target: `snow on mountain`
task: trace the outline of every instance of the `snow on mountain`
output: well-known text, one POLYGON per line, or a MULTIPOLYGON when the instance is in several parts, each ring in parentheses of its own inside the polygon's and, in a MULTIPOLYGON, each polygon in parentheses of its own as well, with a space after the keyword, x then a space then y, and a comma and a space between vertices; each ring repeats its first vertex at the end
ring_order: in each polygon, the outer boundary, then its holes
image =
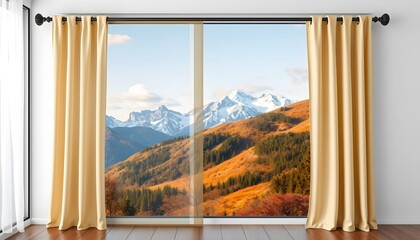
MULTIPOLYGON (((204 115, 204 129, 213 127, 223 123, 232 122, 244 119, 274 110, 280 107, 288 105, 295 101, 284 97, 278 97, 271 94, 264 94, 258 97, 251 96, 239 90, 235 90, 217 102, 211 102, 203 107, 204 115)), ((133 127, 137 126, 148 127, 172 136, 176 135, 182 131, 184 133, 190 124, 190 118, 191 112, 184 114, 171 110, 162 105, 157 110, 143 110, 139 112, 134 112, 130 113, 129 118, 126 122, 122 122, 112 117, 107 116, 106 124, 108 128, 121 127, 133 127)))
POLYGON ((271 94, 264 94, 259 97, 254 99, 252 103, 255 108, 260 112, 268 112, 276 109, 280 107, 288 105, 294 102, 293 100, 289 99, 286 98, 282 96, 280 97, 275 96, 271 94))
POLYGON ((235 90, 221 100, 216 102, 212 102, 205 106, 204 107, 204 128, 207 129, 223 123, 232 122, 244 119, 274 110, 280 107, 293 103, 292 100, 282 97, 278 97, 271 94, 264 94, 259 97, 254 97, 239 90, 235 90))
POLYGON ((178 112, 171 110, 166 107, 162 105, 158 109, 154 110, 143 110, 139 112, 131 112, 127 121, 122 123, 122 127, 134 127, 139 126, 144 127, 148 127, 172 136, 179 132, 180 130, 189 125, 189 117, 178 112))
POLYGON ((123 127, 125 124, 121 121, 117 119, 114 118, 114 117, 106 115, 106 127, 111 128, 119 127, 123 127))

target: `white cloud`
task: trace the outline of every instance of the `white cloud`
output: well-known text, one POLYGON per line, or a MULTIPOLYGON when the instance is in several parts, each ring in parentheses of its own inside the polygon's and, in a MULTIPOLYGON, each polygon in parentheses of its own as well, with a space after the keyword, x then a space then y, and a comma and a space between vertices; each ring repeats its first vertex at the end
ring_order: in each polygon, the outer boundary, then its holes
POLYGON ((292 79, 292 83, 296 85, 306 84, 308 81, 308 73, 307 69, 291 68, 293 69, 286 69, 286 71, 288 74, 292 79))
POLYGON ((136 84, 131 86, 127 91, 117 95, 108 97, 107 104, 107 114, 117 118, 123 120, 127 119, 129 113, 134 111, 138 111, 146 109, 156 109, 160 105, 164 105, 168 107, 178 106, 180 104, 178 102, 172 99, 165 99, 160 96, 159 95, 149 91, 143 84, 136 84))
POLYGON ((127 92, 124 92, 118 95, 110 96, 107 103, 109 109, 125 109, 138 110, 143 108, 147 108, 153 106, 161 101, 161 97, 147 90, 143 84, 137 84, 130 87, 127 92))
POLYGON ((119 45, 127 42, 131 40, 131 37, 125 34, 108 34, 108 44, 111 45, 119 45))

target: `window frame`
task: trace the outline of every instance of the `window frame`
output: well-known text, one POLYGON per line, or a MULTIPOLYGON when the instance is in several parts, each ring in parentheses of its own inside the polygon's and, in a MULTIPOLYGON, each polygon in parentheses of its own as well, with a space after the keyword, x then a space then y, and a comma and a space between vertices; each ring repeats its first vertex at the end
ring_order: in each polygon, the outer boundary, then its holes
POLYGON ((25 204, 24 221, 30 220, 31 214, 31 196, 30 192, 31 188, 31 170, 30 165, 31 161, 31 7, 23 3, 23 16, 27 18, 26 24, 24 20, 24 31, 26 27, 27 28, 24 32, 24 55, 25 53, 24 59, 26 60, 24 64, 25 72, 25 90, 26 106, 24 107, 25 115, 25 154, 25 163, 24 167, 26 180, 25 181, 25 189, 24 187, 25 195, 25 204))
MULTIPOLYGON (((203 225, 228 225, 251 224, 277 225, 280 224, 305 224, 306 222, 307 216, 236 216, 232 217, 216 216, 203 216, 203 225)), ((149 216, 145 217, 135 216, 106 216, 107 224, 120 225, 134 225, 138 224, 145 225, 164 225, 179 226, 180 222, 184 222, 189 217, 177 216, 149 216)), ((207 24, 230 24, 225 22, 215 23, 207 22, 203 22, 203 27, 207 24)), ((109 24, 115 25, 124 24, 128 24, 123 22, 122 23, 116 22, 111 22, 109 24)), ((159 23, 159 19, 155 22, 148 22, 147 24, 159 23)), ((253 23, 241 23, 235 22, 235 24, 255 24, 253 23)), ((271 22, 264 22, 263 24, 278 24, 271 22)), ((291 23, 297 25, 302 25, 302 23, 291 23)), ((145 24, 145 22, 139 22, 138 24, 145 24)), ((165 22, 166 25, 171 23, 165 22)), ((201 40, 204 41, 204 36, 201 40)), ((137 23, 129 23, 131 24, 135 24, 137 23)))

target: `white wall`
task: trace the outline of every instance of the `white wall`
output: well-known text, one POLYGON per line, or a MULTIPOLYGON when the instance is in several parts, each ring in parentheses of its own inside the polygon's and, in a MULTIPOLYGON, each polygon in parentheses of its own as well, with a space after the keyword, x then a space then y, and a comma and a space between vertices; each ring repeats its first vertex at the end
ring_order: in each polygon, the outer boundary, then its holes
MULTIPOLYGON (((376 16, 386 12, 391 15, 391 24, 385 28, 375 23, 373 29, 374 51, 374 127, 377 212, 379 223, 420 223, 420 114, 420 81, 419 77, 420 63, 420 29, 417 16, 420 5, 419 0, 403 0, 395 1, 373 0, 369 1, 363 0, 346 1, 342 0, 230 0, 118 0, 71 0, 33 0, 32 9, 33 16, 39 12, 46 15, 78 13, 102 13, 108 15, 112 13, 183 14, 196 14, 200 15, 217 14, 231 15, 236 14, 280 14, 351 13, 370 13, 376 16)), ((53 92, 54 86, 51 75, 51 24, 39 27, 34 24, 32 31, 32 177, 32 217, 36 219, 44 219, 48 217, 48 211, 51 180, 53 107, 53 92)))

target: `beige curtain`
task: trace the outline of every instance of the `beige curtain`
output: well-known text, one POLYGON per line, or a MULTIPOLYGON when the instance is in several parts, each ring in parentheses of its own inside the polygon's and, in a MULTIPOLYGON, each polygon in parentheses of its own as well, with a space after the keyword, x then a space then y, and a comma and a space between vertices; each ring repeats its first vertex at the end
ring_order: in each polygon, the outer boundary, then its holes
POLYGON ((352 22, 351 16, 344 16, 344 22, 337 22, 335 16, 328 16, 328 22, 323 22, 321 17, 313 17, 312 22, 307 22, 307 35, 310 89, 311 143, 311 188, 310 203, 306 228, 320 228, 331 230, 341 227, 346 231, 377 229, 375 207, 372 144, 372 86, 371 17, 365 16, 359 16, 360 22, 352 22))
POLYGON ((47 227, 59 227, 60 230, 75 226, 80 230, 92 227, 102 230, 106 229, 104 182, 105 109, 106 97, 107 27, 106 17, 98 17, 96 22, 91 22, 91 17, 84 16, 81 21, 77 22, 74 16, 67 17, 67 22, 62 22, 62 17, 56 16, 53 19, 53 48, 54 76, 56 83, 55 134, 53 177, 52 194, 50 220, 47 227))

